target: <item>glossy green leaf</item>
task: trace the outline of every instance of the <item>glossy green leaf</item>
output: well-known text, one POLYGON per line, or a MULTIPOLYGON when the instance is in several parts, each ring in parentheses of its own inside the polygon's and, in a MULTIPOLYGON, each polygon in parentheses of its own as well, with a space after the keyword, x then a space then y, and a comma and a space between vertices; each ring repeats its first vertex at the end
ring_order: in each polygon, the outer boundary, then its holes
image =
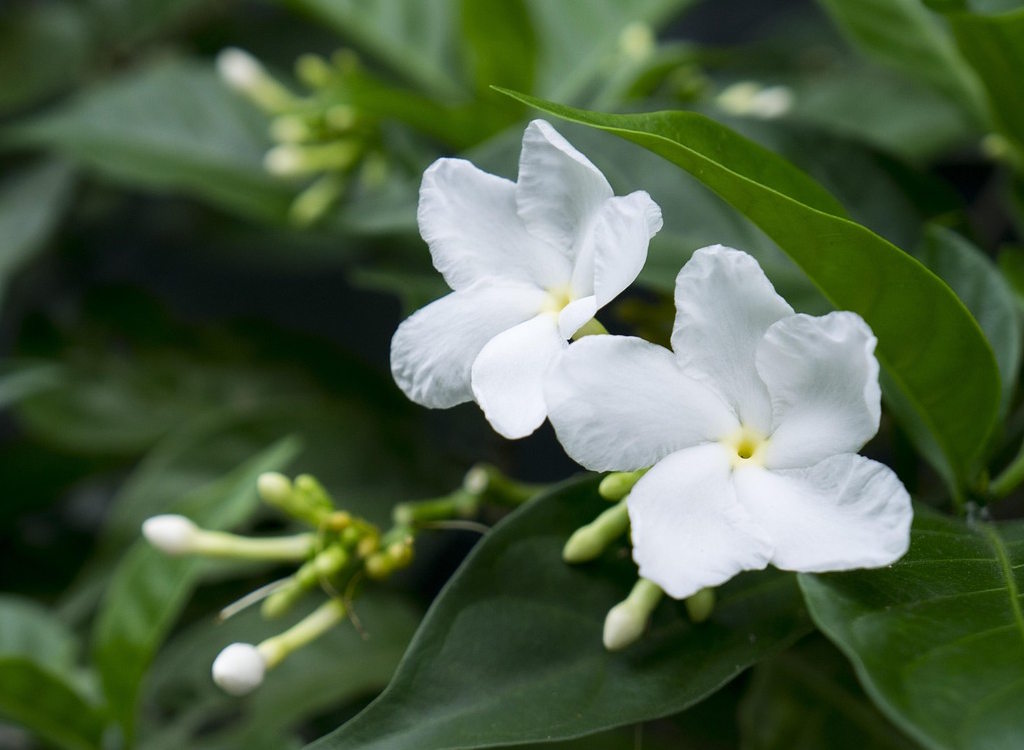
POLYGON ((3 292, 10 275, 42 248, 61 219, 70 197, 73 184, 73 171, 66 164, 56 161, 44 161, 25 170, 6 174, 0 185, 0 297, 3 292))
POLYGON ((99 747, 105 722, 99 709, 90 702, 72 680, 76 667, 78 644, 73 634, 42 607, 28 600, 2 594, 0 598, 0 715, 23 726, 61 747, 85 750, 99 747))
POLYGON ((808 628, 788 575, 775 572, 741 576, 722 588, 713 617, 701 625, 691 625, 681 604, 669 601, 657 609, 651 629, 641 641, 622 653, 608 654, 600 643, 605 612, 628 593, 637 571, 624 554, 610 553, 598 563, 570 567, 561 561, 561 547, 574 529, 593 518, 603 507, 594 478, 566 483, 511 514, 481 541, 434 602, 388 689, 360 715, 310 747, 319 750, 441 750, 570 738, 679 711, 715 691, 749 665, 792 642, 808 628))
POLYGON ((869 702, 844 656, 818 635, 802 641, 793 648, 760 663, 754 668, 750 684, 740 706, 739 716, 744 750, 909 750, 916 746, 869 702))
POLYGON ((938 18, 926 9, 919 0, 818 0, 856 44, 888 65, 939 90, 983 121, 985 109, 983 92, 976 77, 958 52, 953 40, 938 18))
POLYGON ((953 13, 948 16, 960 51, 980 77, 987 93, 987 100, 996 121, 1003 131, 1017 142, 1018 148, 1024 148, 1024 107, 1020 106, 1024 98, 1024 77, 1020 74, 1024 67, 1024 7, 1004 14, 986 15, 967 13, 953 13))
POLYGON ((930 226, 923 244, 916 254, 921 261, 951 286, 978 322, 993 349, 998 364, 1002 382, 1002 411, 1006 410, 1015 391, 1020 367, 1022 328, 1012 290, 989 257, 969 241, 952 231, 938 226, 930 226))
MULTIPOLYGON (((169 558, 140 540, 125 555, 105 592, 93 631, 93 653, 113 716, 119 721, 129 738, 133 733, 138 692, 150 661, 207 566, 203 561, 191 558, 169 558)), ((218 481, 200 488, 182 499, 173 510, 186 515, 208 529, 234 526, 248 516, 256 506, 256 478, 263 472, 281 469, 297 453, 298 445, 292 439, 285 439, 270 447, 218 481)))
POLYGON ((508 92, 533 106, 560 117, 611 132, 643 146, 687 170, 747 216, 792 257, 837 308, 857 312, 869 323, 879 340, 877 353, 891 380, 934 437, 958 478, 968 477, 992 427, 999 404, 999 375, 994 355, 976 322, 951 290, 920 263, 870 230, 845 218, 843 209, 826 190, 781 158, 703 116, 690 112, 666 112, 636 115, 613 115, 588 112, 508 92))
POLYGON ((171 60, 132 72, 86 90, 68 104, 48 114, 0 132, 0 140, 12 145, 49 148, 116 180, 157 190, 191 194, 253 218, 280 219, 285 215, 292 191, 263 171, 262 159, 268 143, 265 118, 221 83, 210 66, 189 60, 171 60))
POLYGON ((852 661, 862 683, 877 705, 901 728, 928 748, 959 750, 1019 748, 1024 725, 1024 620, 1021 591, 1024 580, 1024 523, 964 522, 917 508, 910 551, 901 561, 885 569, 838 574, 799 576, 802 589, 815 623, 852 661))

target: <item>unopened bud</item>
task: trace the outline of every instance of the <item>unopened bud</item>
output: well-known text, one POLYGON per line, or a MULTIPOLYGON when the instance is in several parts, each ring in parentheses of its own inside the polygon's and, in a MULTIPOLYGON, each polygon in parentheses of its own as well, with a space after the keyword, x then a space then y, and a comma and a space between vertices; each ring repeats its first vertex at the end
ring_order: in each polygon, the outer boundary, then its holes
POLYGON ((685 599, 685 605, 689 616, 692 622, 699 623, 708 619, 711 615, 714 608, 716 596, 713 588, 704 588, 685 599))
POLYGON ((598 491, 602 498, 611 501, 619 501, 626 497, 642 476, 647 472, 646 468, 638 471, 628 472, 613 472, 606 475, 601 481, 598 487, 598 491))
POLYGON ((198 526, 188 518, 178 515, 166 514, 149 518, 142 525, 142 532, 149 543, 164 553, 177 556, 195 551, 196 542, 201 532, 198 526))
POLYGON ((628 598, 611 608, 605 619, 603 634, 603 644, 608 651, 617 651, 625 648, 638 640, 645 630, 651 614, 663 595, 662 590, 655 584, 642 578, 637 581, 628 598))
POLYGON ((297 77, 307 86, 314 89, 322 88, 330 84, 334 74, 330 65, 320 56, 313 54, 303 54, 296 62, 295 68, 297 77))
POLYGON ((579 563, 592 560, 597 557, 615 540, 625 533, 630 523, 625 499, 603 512, 592 522, 578 529, 572 535, 563 548, 563 560, 568 563, 579 563))
POLYGON ((624 27, 621 32, 618 40, 620 51, 633 62, 642 62, 647 59, 653 54, 655 47, 655 39, 652 29, 648 24, 641 22, 633 22, 624 27))
POLYGON ((233 643, 222 650, 214 660, 211 671, 214 682, 226 692, 235 696, 248 694, 258 687, 263 681, 267 666, 264 656, 256 646, 246 643, 233 643))
POLYGON ((290 497, 292 489, 291 481, 283 474, 276 472, 265 472, 258 477, 257 486, 258 493, 263 500, 269 504, 276 506, 281 506, 287 503, 290 497))
POLYGON ((260 83, 267 75, 261 63, 249 53, 237 48, 225 48, 217 55, 216 64, 218 72, 223 80, 231 87, 242 92, 247 92, 260 83))

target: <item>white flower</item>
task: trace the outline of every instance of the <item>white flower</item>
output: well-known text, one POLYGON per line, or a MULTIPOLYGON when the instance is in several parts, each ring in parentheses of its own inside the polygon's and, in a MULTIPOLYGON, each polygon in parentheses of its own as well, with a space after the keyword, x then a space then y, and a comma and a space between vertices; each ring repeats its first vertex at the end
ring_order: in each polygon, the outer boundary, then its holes
POLYGON ((175 556, 182 555, 195 551, 196 543, 202 532, 196 524, 184 516, 172 514, 164 514, 148 518, 142 525, 142 533, 150 544, 164 553, 175 556))
POLYGON ((401 324, 392 341, 391 364, 395 380, 410 399, 427 407, 444 408, 475 399, 496 431, 511 439, 528 435, 544 421, 543 377, 550 363, 567 345, 566 341, 634 280, 645 262, 648 242, 662 225, 660 209, 643 190, 617 198, 599 170, 544 121, 531 121, 524 134, 517 183, 481 171, 464 159, 439 159, 423 175, 417 221, 435 266, 454 291, 417 312, 401 324))
POLYGON ((214 682, 226 692, 235 696, 245 695, 256 689, 263 681, 267 666, 265 657, 257 646, 246 643, 233 643, 223 649, 214 660, 211 671, 214 682))
POLYGON ((745 253, 718 246, 698 250, 676 278, 677 315, 671 341, 675 353, 633 337, 593 336, 574 344, 551 371, 546 386, 550 418, 563 445, 574 459, 593 470, 629 470, 654 465, 636 484, 627 500, 639 573, 678 599, 723 582, 743 570, 764 568, 769 562, 782 569, 813 572, 882 566, 897 560, 907 550, 912 512, 909 495, 890 468, 855 454, 877 431, 880 417, 880 394, 874 336, 859 315, 841 311, 819 317, 797 314, 778 296, 754 259, 745 253))

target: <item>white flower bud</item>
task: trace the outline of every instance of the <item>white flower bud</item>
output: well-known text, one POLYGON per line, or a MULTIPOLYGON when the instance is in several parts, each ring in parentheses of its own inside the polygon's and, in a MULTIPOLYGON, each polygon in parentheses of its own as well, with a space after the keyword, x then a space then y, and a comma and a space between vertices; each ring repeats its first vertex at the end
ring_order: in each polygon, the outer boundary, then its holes
POLYGON ((308 160, 304 158, 304 151, 291 144, 283 144, 274 147, 267 152, 264 158, 264 166, 267 171, 277 176, 293 176, 309 170, 308 160))
POLYGON ((167 514, 151 517, 142 524, 142 532, 149 543, 164 553, 171 555, 181 555, 194 551, 196 541, 201 532, 198 526, 188 518, 180 515, 167 514))
POLYGON ((640 638, 647 624, 647 614, 638 612, 628 599, 611 608, 607 614, 604 625, 603 634, 603 642, 606 649, 610 651, 618 651, 630 645, 640 638))
POLYGON ((215 683, 226 692, 235 696, 241 696, 250 693, 262 683, 266 669, 266 662, 264 656, 256 646, 246 643, 233 643, 222 650, 212 664, 212 676, 215 683))
POLYGON ((751 103, 751 114, 762 119, 775 119, 785 114, 792 108, 794 99, 793 92, 788 87, 779 85, 765 88, 753 96, 751 103))
POLYGON ((217 70, 223 80, 231 87, 242 92, 249 92, 265 78, 266 74, 262 64, 250 54, 240 49, 231 47, 223 49, 218 55, 216 61, 217 70))

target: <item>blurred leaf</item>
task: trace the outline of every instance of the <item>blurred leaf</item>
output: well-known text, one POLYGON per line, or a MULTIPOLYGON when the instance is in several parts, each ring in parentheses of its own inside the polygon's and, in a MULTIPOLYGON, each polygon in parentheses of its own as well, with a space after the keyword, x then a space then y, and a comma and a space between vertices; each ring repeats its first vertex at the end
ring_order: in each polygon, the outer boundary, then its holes
POLYGON ((815 623, 851 659, 868 694, 897 725, 928 748, 1007 750, 1018 747, 1024 732, 1024 678, 1024 618, 1021 611, 1020 588, 1024 574, 1024 523, 962 522, 917 507, 910 550, 901 561, 884 569, 837 574, 800 576, 800 583, 815 623))
POLYGON ((843 208, 819 185, 779 157, 696 113, 666 112, 643 115, 608 115, 582 111, 513 93, 526 102, 552 114, 613 133, 648 148, 690 172, 754 221, 788 253, 838 308, 857 312, 870 324, 879 341, 877 356, 890 377, 934 436, 961 482, 969 477, 995 420, 999 404, 999 380, 996 359, 976 322, 948 287, 918 262, 873 232, 845 218, 843 208))
POLYGON ((6 175, 0 185, 0 298, 10 276, 36 252, 42 248, 61 219, 70 197, 74 179, 73 171, 64 163, 57 161, 44 161, 24 170, 6 175))
POLYGON ((602 648, 602 625, 607 610, 626 595, 637 574, 629 558, 611 553, 597 563, 570 567, 561 561, 561 547, 573 530, 592 519, 603 508, 593 478, 564 484, 509 515, 481 541, 433 604, 388 689, 364 712, 310 747, 319 750, 334 748, 440 750, 569 738, 676 712, 709 695, 755 661, 791 643, 807 629, 789 575, 773 572, 742 576, 720 589, 713 618, 699 625, 690 624, 679 603, 665 602, 644 639, 623 653, 611 654, 602 648))
POLYGON ((1006 247, 1001 250, 997 258, 998 266, 1004 278, 1014 293, 1019 307, 1024 308, 1024 247, 1006 247))
POLYGON ((503 0, 497 3, 492 0, 460 0, 459 6, 466 68, 471 72, 478 92, 487 96, 494 95, 488 87, 496 85, 527 91, 533 90, 536 68, 537 40, 525 0, 503 0))
POLYGON ((86 18, 79 7, 69 2, 50 2, 15 5, 10 3, 0 9, 0 82, 0 115, 6 115, 33 105, 69 88, 82 76, 89 53, 89 31, 86 18))
POLYGON ((108 45, 115 45, 121 47, 135 44, 182 20, 188 13, 204 5, 203 0, 87 0, 98 30, 108 45))
POLYGON ((454 50, 455 15, 454 0, 418 0, 412 3, 402 0, 286 0, 290 5, 306 12, 335 29, 358 47, 402 77, 405 81, 418 87, 423 94, 443 100, 457 99, 465 95, 454 50))
POLYGON ((987 93, 987 100, 996 122, 1005 133, 1015 140, 1019 149, 1024 149, 1024 107, 1020 106, 1024 98, 1024 77, 1020 74, 1024 67, 1024 7, 998 16, 964 13, 955 13, 948 15, 960 51, 979 76, 987 93))
MULTIPOLYGON (((139 688, 150 662, 207 565, 201 560, 189 558, 169 558, 140 540, 125 555, 106 591, 93 629, 93 653, 112 715, 121 725, 128 740, 133 736, 139 688)), ((189 494, 173 509, 191 518, 203 527, 216 529, 234 526, 247 517, 257 505, 256 479, 263 472, 281 469, 298 452, 297 442, 285 438, 224 477, 189 494)))
POLYGON ((61 747, 83 749, 98 749, 105 723, 98 709, 89 702, 69 679, 74 671, 78 645, 74 635, 41 606, 29 601, 0 594, 0 714, 20 724, 61 747))
POLYGON ((526 0, 536 31, 538 42, 538 63, 536 93, 547 98, 565 102, 583 102, 594 96, 595 83, 600 77, 610 78, 625 64, 633 62, 629 53, 622 50, 623 32, 630 28, 654 36, 659 28, 678 17, 687 9, 695 4, 695 0, 590 0, 584 5, 569 6, 544 0, 526 0))
POLYGON ((924 243, 916 255, 921 261, 951 286, 978 322, 994 351, 1002 379, 1002 412, 1006 413, 1015 390, 1020 367, 1022 328, 1012 290, 989 258, 973 244, 950 230, 934 225, 928 228, 924 243))
POLYGON ((985 111, 984 96, 977 80, 958 52, 946 29, 918 0, 818 0, 836 21, 862 49, 891 66, 936 88, 977 118, 981 118, 985 111))
POLYGON ((265 117, 222 85, 209 65, 187 60, 169 60, 129 73, 86 90, 58 110, 0 132, 7 145, 49 148, 119 181, 163 191, 180 192, 206 199, 226 209, 263 220, 280 220, 286 213, 291 191, 264 171, 261 162, 268 143, 265 117))
POLYGON ((740 707, 739 718, 745 750, 908 750, 918 746, 902 734, 867 700, 846 660, 822 638, 812 638, 787 651, 762 662, 754 668, 751 683, 740 707))

